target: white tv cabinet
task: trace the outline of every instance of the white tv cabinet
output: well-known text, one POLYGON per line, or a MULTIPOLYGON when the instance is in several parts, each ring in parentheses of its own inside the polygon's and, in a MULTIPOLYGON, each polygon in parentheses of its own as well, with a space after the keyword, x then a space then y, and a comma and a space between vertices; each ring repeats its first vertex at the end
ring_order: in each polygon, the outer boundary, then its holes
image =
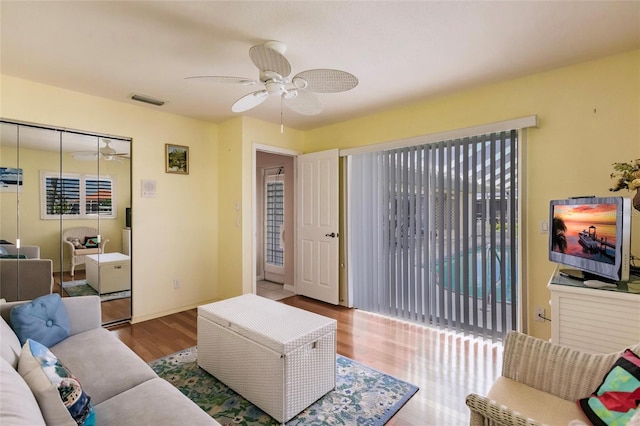
MULTIPOLYGON (((581 281, 561 276, 557 268, 547 286, 551 292, 552 334, 551 340, 554 343, 594 353, 607 353, 620 351, 640 341, 640 294, 628 292, 626 281, 619 283, 617 288, 591 288, 584 285, 581 281)), ((640 277, 632 277, 633 280, 640 280, 640 277)))

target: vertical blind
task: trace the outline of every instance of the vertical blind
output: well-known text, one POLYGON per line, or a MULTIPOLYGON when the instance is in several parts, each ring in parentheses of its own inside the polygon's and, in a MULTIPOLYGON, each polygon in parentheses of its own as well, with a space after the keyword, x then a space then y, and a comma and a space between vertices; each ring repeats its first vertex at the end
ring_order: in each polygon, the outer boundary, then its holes
POLYGON ((503 132, 376 152, 350 155, 349 164, 349 279, 353 294, 354 307, 365 310, 459 332, 498 339, 517 326, 517 152, 517 130, 503 132))

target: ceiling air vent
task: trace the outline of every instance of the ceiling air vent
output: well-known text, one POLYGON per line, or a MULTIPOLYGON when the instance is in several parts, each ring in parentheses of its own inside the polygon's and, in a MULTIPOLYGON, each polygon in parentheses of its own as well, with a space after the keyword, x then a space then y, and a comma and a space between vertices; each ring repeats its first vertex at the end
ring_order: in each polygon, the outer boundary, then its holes
POLYGON ((141 102, 154 105, 157 106, 161 106, 165 104, 165 101, 158 100, 147 96, 136 94, 131 95, 131 99, 141 102))

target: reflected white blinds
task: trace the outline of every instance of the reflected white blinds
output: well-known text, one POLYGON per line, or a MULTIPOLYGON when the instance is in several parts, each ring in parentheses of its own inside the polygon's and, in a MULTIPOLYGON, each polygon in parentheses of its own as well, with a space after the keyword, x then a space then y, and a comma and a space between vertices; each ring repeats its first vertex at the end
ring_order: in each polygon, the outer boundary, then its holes
POLYGON ((349 278, 353 294, 354 307, 415 322, 428 324, 465 333, 499 338, 516 327, 517 317, 517 175, 517 131, 513 130, 377 152, 349 155, 348 195, 350 199, 349 224, 349 278))

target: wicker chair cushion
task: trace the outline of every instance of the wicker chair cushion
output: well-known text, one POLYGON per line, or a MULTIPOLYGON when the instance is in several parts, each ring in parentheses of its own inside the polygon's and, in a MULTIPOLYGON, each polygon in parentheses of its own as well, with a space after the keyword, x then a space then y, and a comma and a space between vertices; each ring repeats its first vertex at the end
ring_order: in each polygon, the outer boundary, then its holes
POLYGON ((640 398, 640 358, 628 348, 614 365, 604 378, 603 382, 590 397, 578 400, 579 405, 593 424, 627 424, 636 413, 640 411, 637 407, 637 403, 640 398))
POLYGON ((81 255, 100 254, 101 252, 100 248, 85 248, 83 249, 77 249, 75 250, 75 254, 76 256, 81 255))
POLYGON ((508 378, 502 376, 497 378, 487 395, 489 399, 494 400, 499 404, 509 407, 512 410, 518 412, 524 417, 532 419, 539 423, 553 425, 567 425, 573 420, 579 420, 589 424, 589 420, 574 401, 568 401, 528 386, 508 378))

